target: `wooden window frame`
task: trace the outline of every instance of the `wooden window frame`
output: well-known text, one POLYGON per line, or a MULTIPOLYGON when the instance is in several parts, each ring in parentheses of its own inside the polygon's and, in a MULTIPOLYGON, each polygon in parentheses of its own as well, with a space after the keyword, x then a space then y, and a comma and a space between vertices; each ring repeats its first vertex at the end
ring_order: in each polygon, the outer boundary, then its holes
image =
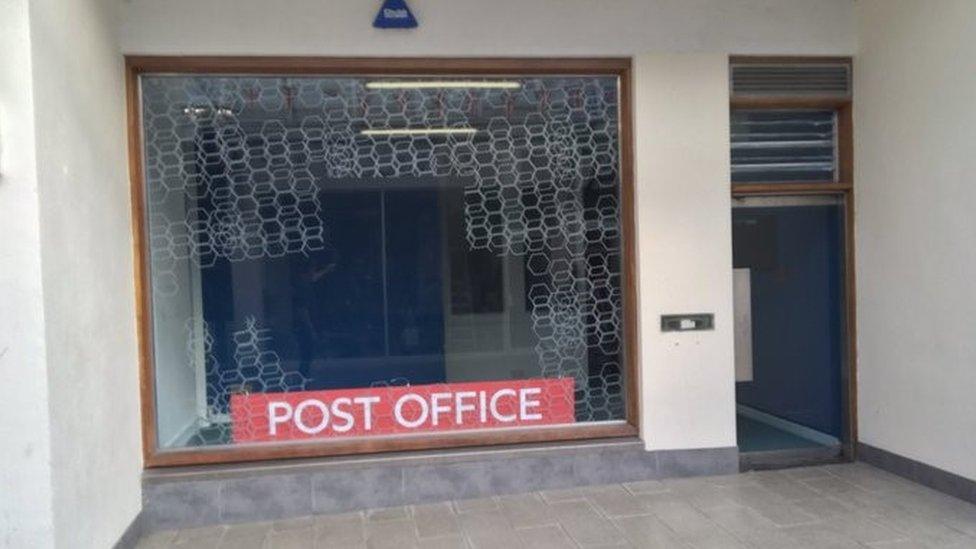
MULTIPOLYGON (((834 110, 837 114, 836 132, 837 146, 837 181, 769 182, 745 182, 731 183, 733 192, 740 194, 769 194, 770 188, 781 194, 787 191, 791 194, 812 193, 837 193, 851 190, 853 181, 852 102, 850 97, 812 96, 801 95, 789 96, 737 96, 733 94, 730 100, 730 110, 745 109, 767 110, 778 109, 815 109, 834 110)), ((844 63, 852 70, 852 59, 848 57, 806 57, 732 56, 729 64, 758 64, 781 63, 801 64, 844 63)))
MULTIPOLYGON (((732 198, 760 196, 832 195, 840 197, 844 208, 844 234, 845 250, 844 267, 846 350, 841 374, 843 407, 845 414, 843 428, 842 454, 845 459, 855 461, 858 441, 856 295, 855 250, 854 229, 855 207, 854 198, 853 97, 761 96, 736 96, 730 94, 730 110, 741 109, 780 109, 803 108, 832 109, 837 112, 837 182, 786 182, 730 183, 732 198)), ((765 63, 846 63, 853 74, 853 61, 851 57, 795 56, 730 56, 730 64, 765 63)))
POLYGON ((140 380, 142 437, 144 464, 149 468, 421 450, 637 436, 639 430, 637 297, 636 280, 636 236, 633 167, 633 129, 631 60, 627 58, 350 58, 314 57, 125 56, 128 142, 140 380), (139 76, 154 73, 222 74, 355 75, 481 75, 488 76, 561 75, 614 76, 619 77, 621 226, 623 237, 623 368, 625 383, 625 420, 620 422, 599 422, 547 427, 518 428, 300 442, 235 445, 213 447, 165 449, 159 447, 156 426, 155 368, 153 353, 152 309, 146 217, 139 76))

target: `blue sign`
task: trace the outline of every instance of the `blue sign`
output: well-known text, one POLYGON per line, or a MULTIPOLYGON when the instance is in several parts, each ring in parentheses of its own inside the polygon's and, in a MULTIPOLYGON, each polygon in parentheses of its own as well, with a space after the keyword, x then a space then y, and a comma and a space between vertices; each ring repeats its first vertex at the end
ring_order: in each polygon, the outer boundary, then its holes
POLYGON ((414 28, 419 25, 406 3, 406 0, 385 0, 373 23, 374 27, 383 29, 398 28, 414 28))

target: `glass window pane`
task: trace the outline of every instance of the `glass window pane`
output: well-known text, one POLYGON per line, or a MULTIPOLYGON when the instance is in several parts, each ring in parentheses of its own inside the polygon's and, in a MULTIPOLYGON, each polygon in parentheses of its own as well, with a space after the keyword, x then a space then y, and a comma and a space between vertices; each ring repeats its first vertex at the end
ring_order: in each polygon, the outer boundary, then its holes
POLYGON ((737 375, 738 443, 741 452, 763 451, 838 445, 844 437, 843 375, 846 352, 845 297, 845 201, 841 196, 789 196, 736 198, 732 210, 733 265, 740 280, 736 332, 747 339, 750 352, 737 367, 743 375, 737 375), (775 417, 780 424, 770 423, 768 417, 775 417))
POLYGON ((159 445, 163 448, 624 420, 622 324, 618 84, 616 77, 410 78, 149 75, 141 79, 159 445))
POLYGON ((836 182, 836 113, 831 110, 799 110, 733 110, 731 116, 731 146, 732 182, 836 182))

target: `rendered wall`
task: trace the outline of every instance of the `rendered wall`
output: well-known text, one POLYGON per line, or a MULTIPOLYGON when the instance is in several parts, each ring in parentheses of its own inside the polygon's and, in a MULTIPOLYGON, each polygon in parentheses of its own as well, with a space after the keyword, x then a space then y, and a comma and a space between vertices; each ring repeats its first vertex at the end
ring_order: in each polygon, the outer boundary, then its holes
POLYGON ((141 509, 141 454, 130 209, 124 126, 124 92, 122 62, 117 39, 119 2, 112 0, 33 0, 30 9, 34 110, 40 216, 40 242, 46 335, 55 543, 59 548, 111 547, 141 509))
POLYGON ((0 380, 0 400, 3 404, 0 425, 0 547, 50 547, 53 541, 51 504, 50 449, 44 319, 39 230, 39 207, 34 146, 33 98, 31 80, 30 25, 27 0, 0 0, 0 106, 0 380))
POLYGON ((822 53, 849 54, 854 49, 853 0, 523 0, 409 0, 409 5, 421 25, 414 31, 381 31, 370 26, 382 2, 358 0, 292 0, 284 3, 261 0, 134 0, 126 3, 122 45, 125 52, 281 55, 386 56, 430 55, 439 56, 485 55, 489 56, 555 55, 564 56, 622 55, 644 52, 822 53))
POLYGON ((731 221, 727 56, 719 54, 652 54, 635 57, 635 90, 636 174, 641 355, 642 436, 648 449, 673 449, 735 446, 735 413, 732 290, 731 221), (714 312, 715 331, 662 334, 659 319, 661 314, 714 312))
POLYGON ((857 4, 859 51, 855 61, 855 177, 857 254, 859 435, 860 441, 976 480, 976 334, 974 281, 976 277, 976 191, 973 186, 973 152, 976 148, 976 71, 972 70, 976 51, 976 4, 970 0, 916 1, 894 0, 860 0, 857 4))

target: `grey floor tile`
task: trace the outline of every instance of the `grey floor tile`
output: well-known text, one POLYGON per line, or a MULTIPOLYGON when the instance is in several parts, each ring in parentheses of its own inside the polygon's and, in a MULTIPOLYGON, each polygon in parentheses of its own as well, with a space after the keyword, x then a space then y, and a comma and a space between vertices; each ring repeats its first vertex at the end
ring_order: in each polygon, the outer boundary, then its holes
POLYGON ((540 494, 546 502, 551 503, 565 501, 576 501, 585 499, 587 495, 589 487, 578 487, 562 489, 546 490, 541 491, 540 494))
POLYGON ((471 511, 457 516, 466 538, 475 549, 488 548, 514 548, 523 546, 520 538, 499 509, 471 511))
POLYGON ((922 487, 893 490, 884 494, 890 496, 892 505, 911 513, 937 520, 972 537, 976 537, 976 506, 962 500, 922 487))
POLYGON ((976 539, 948 526, 936 519, 914 515, 904 511, 899 510, 883 516, 874 517, 874 520, 894 531, 900 532, 910 539, 937 546, 965 545, 969 543, 976 548, 976 539))
POLYGON ((576 548, 576 545, 561 528, 555 525, 545 525, 532 527, 519 530, 518 534, 525 547, 535 549, 553 549, 576 548))
POLYGON ((368 510, 366 513, 366 520, 371 522, 391 520, 401 520, 411 518, 410 508, 406 506, 397 506, 368 510))
POLYGON ((689 478, 680 478, 664 479, 660 482, 668 491, 682 496, 701 492, 716 488, 717 487, 699 477, 691 477, 689 478))
POLYGON ((661 480, 654 480, 652 479, 625 483, 624 486, 628 491, 636 495, 641 494, 667 492, 668 489, 661 480))
POLYGON ((785 498, 769 490, 764 486, 742 486, 728 488, 730 498, 740 504, 751 508, 779 526, 791 526, 816 522, 819 518, 805 511, 785 498))
POLYGON ((265 548, 272 527, 271 523, 264 522, 262 523, 250 523, 234 525, 230 526, 224 534, 218 545, 218 549, 261 549, 265 548))
POLYGON ((745 545, 736 539, 728 535, 717 535, 695 541, 690 545, 695 549, 754 549, 745 545))
POLYGON ((693 492, 689 491, 681 495, 681 499, 689 503, 699 509, 704 510, 712 508, 729 506, 742 504, 737 495, 737 490, 742 486, 720 486, 710 485, 702 488, 701 490, 693 492))
POLYGON ((512 526, 517 529, 556 524, 556 520, 548 503, 544 501, 541 495, 537 493, 499 497, 498 501, 503 514, 512 526))
POLYGON ((705 484, 712 486, 723 487, 747 485, 751 485, 756 483, 756 480, 748 474, 737 473, 733 474, 727 474, 703 477, 699 477, 705 484))
POLYGON ((912 482, 887 472, 865 464, 855 463, 835 467, 831 466, 825 467, 823 470, 841 478, 859 488, 870 491, 882 491, 903 489, 912 486, 912 482))
POLYGON ((306 529, 313 528, 315 524, 315 517, 311 516, 303 516, 294 518, 277 520, 270 523, 271 529, 277 531, 283 531, 299 529, 306 529))
MULTIPOLYGON (((775 528, 773 529, 763 529, 735 534, 734 538, 736 546, 747 547, 751 549, 791 549, 798 546, 796 540, 781 529, 775 528)), ((714 542, 719 547, 724 547, 728 541, 720 537, 707 538, 708 545, 698 542, 694 542, 695 547, 705 547, 714 542)))
MULTIPOLYGON (((530 493, 398 507, 384 507, 385 499, 375 494, 364 500, 348 501, 341 498, 353 486, 319 483, 315 493, 332 498, 314 503, 330 510, 376 501, 370 511, 218 526, 154 533, 139 541, 139 549, 289 548, 304 547, 358 549, 367 547, 405 549, 413 547, 440 548, 605 547, 799 549, 909 548, 976 549, 976 506, 863 464, 847 464, 713 477, 642 481, 530 493)), ((279 494, 250 508, 246 505, 272 488, 267 481, 255 487, 236 486, 224 506, 235 516, 297 516, 311 507, 293 507, 294 502, 279 494)), ((214 517, 201 516, 200 521, 214 521, 214 517)), ((377 476, 370 485, 379 490, 377 476)))
POLYGON ((367 522, 365 527, 366 541, 366 547, 370 549, 405 549, 418 547, 419 542, 415 535, 416 528, 412 520, 390 520, 371 522, 367 522))
POLYGON ((699 510, 684 501, 662 501, 648 506, 649 510, 682 539, 691 539, 708 535, 716 530, 718 526, 699 510))
POLYGON ((498 503, 494 497, 485 497, 483 498, 460 499, 453 502, 455 510, 459 513, 463 513, 477 511, 494 510, 498 508, 498 503))
POLYGON ((762 530, 776 529, 777 525, 751 508, 739 505, 710 508, 702 511, 710 520, 722 528, 736 536, 762 530))
POLYGON ((766 518, 780 526, 793 526, 818 522, 820 519, 814 515, 805 511, 800 507, 794 504, 786 502, 778 502, 770 501, 770 502, 758 504, 755 503, 748 505, 753 509, 766 518))
POLYGON ((783 531, 791 538, 796 540, 795 546, 800 547, 811 547, 819 549, 863 549, 863 545, 851 538, 822 524, 814 525, 803 525, 784 528, 783 531))
POLYGON ((602 514, 608 517, 630 516, 650 513, 640 500, 628 491, 621 485, 610 485, 601 487, 595 487, 589 491, 587 498, 602 514))
POLYGON ((315 546, 315 530, 310 526, 306 528, 301 528, 279 531, 272 530, 268 538, 267 545, 268 549, 313 549, 315 546))
POLYGON ((180 530, 170 544, 181 549, 216 548, 227 528, 221 525, 180 530))
POLYGON ((836 500, 821 496, 795 500, 792 503, 804 511, 810 514, 820 520, 825 520, 840 516, 847 516, 851 514, 851 510, 841 504, 836 500))
POLYGON ((328 548, 361 547, 365 545, 365 521, 363 513, 348 513, 336 515, 327 515, 316 517, 316 546, 324 549, 328 548))
POLYGON ((439 537, 460 535, 460 526, 453 508, 450 503, 438 503, 413 506, 413 517, 417 530, 418 537, 422 539, 439 537))
POLYGON ((858 515, 877 517, 900 511, 897 499, 886 493, 869 492, 858 489, 858 490, 835 494, 831 493, 823 493, 825 497, 837 503, 838 506, 858 515))
MULTIPOLYGON (((971 516, 956 516, 945 513, 939 520, 948 526, 963 533, 976 540, 976 519, 971 516)), ((974 543, 974 547, 976 547, 976 543, 974 543)))
POLYGON ((797 480, 801 480, 819 478, 826 476, 830 476, 830 472, 822 466, 806 466, 802 467, 784 469, 780 471, 783 476, 797 480))
POLYGON ((825 493, 834 496, 838 496, 846 493, 860 490, 857 486, 838 476, 830 476, 801 480, 799 482, 818 493, 824 494, 825 493))
POLYGON ((640 494, 635 496, 645 508, 653 512, 654 508, 658 506, 673 503, 689 504, 688 500, 677 495, 671 492, 660 492, 658 493, 652 493, 640 494))
POLYGON ((914 540, 898 540, 900 541, 885 542, 881 542, 866 544, 866 546, 875 549, 934 549, 930 546, 914 540))
POLYGON ((171 547, 173 541, 177 535, 177 531, 162 531, 152 533, 141 538, 136 545, 136 549, 159 549, 171 547))
POLYGON ((906 539, 906 535, 882 524, 875 522, 872 518, 855 514, 834 517, 824 521, 823 527, 840 533, 861 543, 870 543, 900 541, 906 539))
POLYGON ((200 538, 191 540, 177 541, 172 542, 168 547, 176 549, 215 549, 218 545, 219 539, 200 538))
POLYGON ((579 544, 583 547, 619 544, 624 542, 623 536, 608 519, 602 516, 586 501, 563 501, 550 504, 554 515, 564 530, 579 544))
MULTIPOLYGON (((758 484, 770 492, 787 500, 793 500, 810 498, 819 496, 821 494, 800 481, 783 476, 779 477, 766 478, 758 481, 758 484)), ((817 479, 809 479, 814 481, 817 479)))
POLYGON ((652 507, 654 514, 678 536, 684 542, 695 548, 708 549, 740 548, 744 546, 730 533, 719 526, 700 511, 686 502, 681 501, 677 502, 663 502, 652 507))
POLYGON ((456 535, 422 539, 418 543, 418 547, 422 549, 468 549, 469 545, 463 536, 456 534, 456 535))
POLYGON ((727 497, 731 499, 736 503, 744 505, 760 504, 786 502, 785 499, 762 486, 758 482, 726 487, 723 490, 727 497))
POLYGON ((613 520, 617 527, 623 534, 630 544, 638 548, 657 549, 686 548, 690 546, 678 538, 676 534, 655 516, 651 515, 644 515, 640 516, 622 517, 613 520))

